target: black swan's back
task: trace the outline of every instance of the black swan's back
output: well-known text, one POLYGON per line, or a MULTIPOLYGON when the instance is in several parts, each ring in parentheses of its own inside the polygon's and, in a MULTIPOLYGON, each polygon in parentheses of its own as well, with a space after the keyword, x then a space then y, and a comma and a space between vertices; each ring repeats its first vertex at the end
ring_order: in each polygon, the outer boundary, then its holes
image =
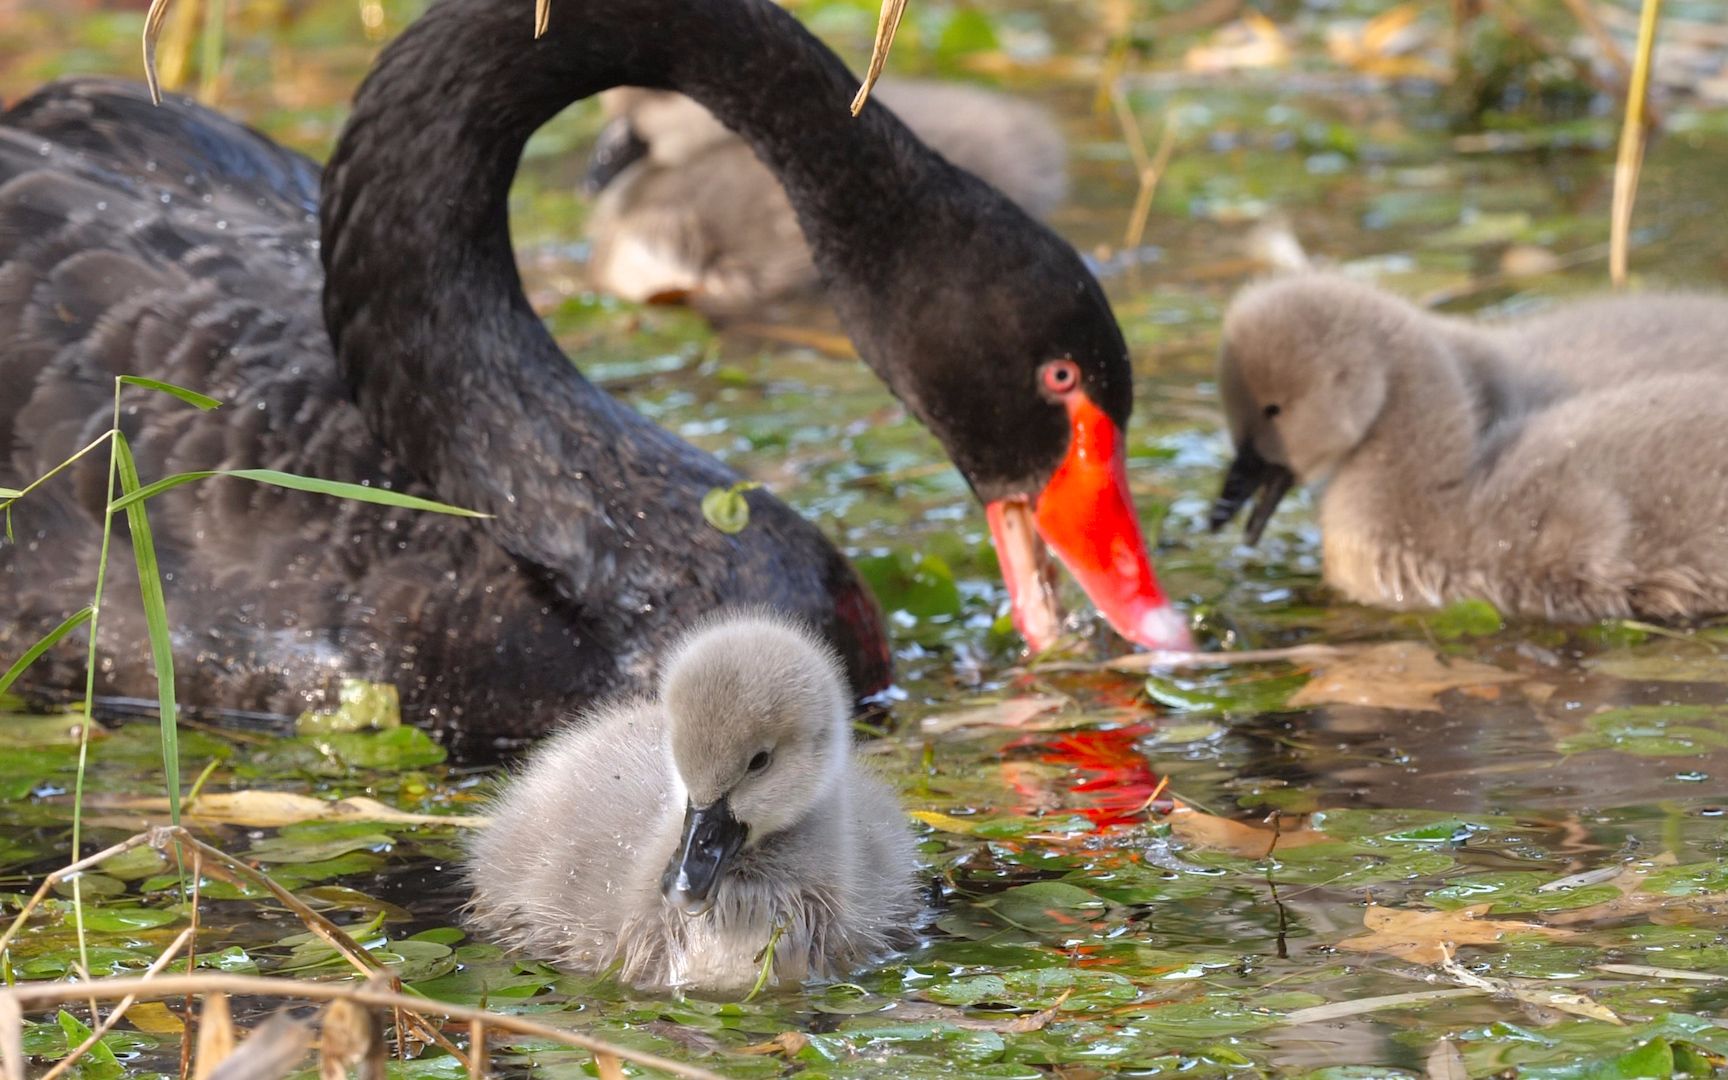
MULTIPOLYGON (((342 678, 397 683, 409 718, 474 740, 532 734, 584 700, 644 683, 669 622, 735 598, 803 612, 848 651, 864 689, 881 683, 886 667, 874 609, 838 553, 780 504, 752 497, 760 530, 737 545, 674 504, 663 517, 690 537, 637 523, 656 498, 695 507, 706 488, 734 476, 589 387, 573 409, 530 416, 541 404, 518 393, 511 406, 467 423, 569 427, 576 437, 620 443, 611 460, 635 486, 631 501, 609 530, 587 530, 564 556, 581 567, 544 568, 505 548, 487 528, 469 521, 342 502, 229 480, 204 481, 157 497, 150 510, 176 635, 181 700, 189 705, 293 715, 327 700, 342 678), (727 549, 753 543, 789 566, 784 582, 740 581, 724 564, 743 562, 727 549)), ((381 444, 337 368, 320 311, 316 165, 242 126, 183 100, 152 106, 143 87, 101 79, 54 83, 0 117, 0 484, 20 488, 98 436, 110 423, 116 374, 144 374, 210 393, 226 406, 206 415, 160 394, 128 389, 122 423, 145 480, 183 470, 262 467, 393 488, 458 502, 481 491, 444 491, 424 469, 381 444)), ((0 656, 11 657, 89 599, 99 539, 107 456, 100 451, 13 508, 17 544, 0 544, 0 656)), ((126 555, 116 554, 103 613, 103 693, 152 697, 137 590, 126 555)), ((63 642, 25 682, 45 691, 81 687, 84 645, 63 642)), ((597 506, 522 488, 531 512, 554 518, 595 513, 597 506)))

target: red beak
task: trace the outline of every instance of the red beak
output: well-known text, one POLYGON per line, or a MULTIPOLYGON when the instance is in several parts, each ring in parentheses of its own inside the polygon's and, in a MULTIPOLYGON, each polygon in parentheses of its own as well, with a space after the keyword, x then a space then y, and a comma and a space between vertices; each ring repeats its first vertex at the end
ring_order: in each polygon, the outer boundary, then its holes
POLYGON ((1185 620, 1167 599, 1157 582, 1128 492, 1121 434, 1113 421, 1080 390, 1067 397, 1071 434, 1067 454, 1033 504, 1025 497, 1001 499, 986 505, 987 515, 1008 590, 1016 626, 1035 652, 1049 647, 1060 633, 1061 613, 1055 598, 1053 572, 1044 548, 1047 543, 1110 624, 1121 636, 1150 649, 1188 651, 1194 647, 1185 620))

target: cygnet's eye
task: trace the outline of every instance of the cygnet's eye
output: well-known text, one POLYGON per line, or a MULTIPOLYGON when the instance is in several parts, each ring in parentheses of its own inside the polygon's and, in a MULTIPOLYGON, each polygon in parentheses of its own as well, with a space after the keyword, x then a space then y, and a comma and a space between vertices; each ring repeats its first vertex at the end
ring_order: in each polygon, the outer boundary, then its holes
POLYGON ((758 773, 767 768, 771 761, 771 753, 765 749, 757 752, 750 760, 747 767, 749 772, 758 773))
POLYGON ((1281 412, 1281 408, 1277 403, 1266 405, 1263 410, 1263 414, 1266 419, 1272 419, 1277 417, 1281 412))

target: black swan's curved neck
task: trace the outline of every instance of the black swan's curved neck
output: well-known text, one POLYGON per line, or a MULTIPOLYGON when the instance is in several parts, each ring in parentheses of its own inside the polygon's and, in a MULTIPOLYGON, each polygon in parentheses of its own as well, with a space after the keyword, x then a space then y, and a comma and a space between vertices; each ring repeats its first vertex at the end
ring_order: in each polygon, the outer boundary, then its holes
POLYGON ((354 112, 325 174, 322 224, 326 317, 342 369, 380 438, 449 499, 495 513, 518 554, 553 565, 565 546, 547 509, 549 467, 605 470, 607 428, 662 447, 671 442, 581 379, 534 315, 522 290, 510 243, 506 200, 524 144, 533 131, 574 100, 622 84, 672 88, 693 96, 748 139, 783 182, 826 272, 863 284, 898 193, 915 189, 920 170, 947 168, 884 110, 872 107, 855 120, 846 108, 856 84, 843 63, 770 0, 553 0, 550 29, 535 41, 530 0, 440 0, 387 50, 357 95, 354 112), (518 513, 518 498, 540 501, 533 513, 518 513))

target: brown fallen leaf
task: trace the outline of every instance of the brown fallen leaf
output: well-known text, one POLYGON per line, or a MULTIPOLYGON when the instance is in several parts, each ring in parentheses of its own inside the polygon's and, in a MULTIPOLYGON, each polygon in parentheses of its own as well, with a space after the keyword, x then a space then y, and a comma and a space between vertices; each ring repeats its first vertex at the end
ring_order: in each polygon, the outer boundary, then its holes
MULTIPOLYGON (((183 810, 182 818, 189 824, 227 824, 251 827, 279 827, 315 820, 355 820, 400 824, 484 827, 486 818, 478 816, 416 814, 398 810, 373 799, 357 796, 333 801, 290 792, 251 789, 243 791, 204 793, 183 810)), ((86 804, 102 810, 129 810, 167 817, 168 800, 158 797, 101 797, 86 800, 86 804)))
POLYGON ((1278 848, 1299 847, 1328 842, 1333 838, 1314 830, 1298 820, 1281 821, 1277 827, 1222 818, 1179 803, 1162 819, 1170 825, 1174 836, 1191 848, 1224 852, 1250 858, 1263 858, 1278 848))
POLYGON ((1009 699, 993 704, 977 706, 926 718, 922 721, 922 730, 927 733, 938 734, 968 727, 990 727, 1024 729, 1035 729, 1034 720, 1061 709, 1069 704, 1069 699, 1054 694, 1009 699))
POLYGON ((1048 1007, 1032 1014, 998 1020, 970 1018, 960 1018, 950 1021, 956 1026, 968 1029, 1008 1034, 1016 1034, 1040 1031, 1052 1021, 1073 991, 1068 988, 1048 1007))
POLYGON ((1392 642, 1376 646, 1333 663, 1323 664, 1313 677, 1292 695, 1288 703, 1291 707, 1342 704, 1413 711, 1439 711, 1438 695, 1447 691, 1517 681, 1524 677, 1515 672, 1461 658, 1443 661, 1428 646, 1414 642, 1392 642))
POLYGON ((1441 1038, 1434 1046, 1425 1060, 1424 1074, 1427 1080, 1469 1080, 1469 1075, 1461 1053, 1456 1044, 1449 1039, 1441 1038))
POLYGON ((184 1022, 161 1002, 138 1002, 129 1009, 125 1019, 134 1027, 149 1034, 158 1035, 179 1036, 185 1031, 184 1022))
POLYGON ((762 1055, 780 1053, 789 1058, 793 1057, 803 1050, 808 1043, 808 1039, 803 1033, 795 1031, 785 1031, 764 1042, 742 1047, 738 1052, 756 1055, 762 1055))
POLYGON ((1572 931, 1543 925, 1509 920, 1479 918, 1493 905, 1485 904, 1450 911, 1393 909, 1371 904, 1364 912, 1363 921, 1369 933, 1340 942, 1338 947, 1352 951, 1382 953, 1420 964, 1439 965, 1448 962, 1453 947, 1497 943, 1506 933, 1531 932, 1558 938, 1571 936, 1572 931))

